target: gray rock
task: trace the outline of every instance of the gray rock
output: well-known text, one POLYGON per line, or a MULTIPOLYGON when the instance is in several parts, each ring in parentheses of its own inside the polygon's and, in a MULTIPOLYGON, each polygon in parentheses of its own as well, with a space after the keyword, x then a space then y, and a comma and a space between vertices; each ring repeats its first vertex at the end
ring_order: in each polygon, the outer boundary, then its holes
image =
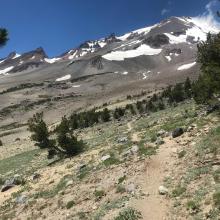
POLYGON ((160 195, 164 195, 168 194, 168 189, 167 188, 163 186, 159 186, 159 189, 158 190, 160 195))
POLYGON ((34 173, 32 177, 32 180, 36 180, 40 178, 42 176, 38 173, 34 173))
POLYGON ((130 150, 132 153, 137 153, 139 151, 139 147, 137 145, 133 145, 130 150))
POLYGON ((136 186, 132 183, 130 184, 126 187, 126 191, 131 194, 134 194, 136 189, 136 186))
POLYGON ((16 203, 19 204, 23 204, 27 203, 28 199, 29 198, 25 195, 21 195, 16 198, 16 203))
POLYGON ((69 180, 66 184, 66 187, 73 185, 73 180, 69 180))
POLYGON ((2 192, 4 192, 14 187, 15 185, 16 184, 11 184, 7 182, 4 182, 6 183, 2 186, 1 191, 2 192))
POLYGON ((181 136, 184 132, 183 128, 176 128, 172 133, 172 137, 175 138, 181 136))
POLYGON ((23 182, 23 180, 21 176, 17 174, 15 176, 10 179, 6 180, 4 184, 1 189, 1 192, 4 192, 17 185, 21 185, 23 182))
POLYGON ((110 158, 112 157, 110 155, 106 155, 102 157, 101 160, 102 161, 104 162, 105 161, 109 159, 110 158))
POLYGON ((81 164, 79 164, 77 168, 79 171, 86 167, 87 165, 83 163, 81 164))
POLYGON ((163 139, 159 137, 158 139, 157 137, 157 139, 155 143, 157 144, 155 145, 160 145, 164 144, 164 143, 163 139))
POLYGON ((125 143, 129 140, 128 139, 127 137, 120 137, 122 138, 118 138, 117 142, 118 140, 118 143, 125 143))
POLYGON ((157 136, 160 137, 164 137, 166 132, 165 130, 161 130, 157 132, 157 136))

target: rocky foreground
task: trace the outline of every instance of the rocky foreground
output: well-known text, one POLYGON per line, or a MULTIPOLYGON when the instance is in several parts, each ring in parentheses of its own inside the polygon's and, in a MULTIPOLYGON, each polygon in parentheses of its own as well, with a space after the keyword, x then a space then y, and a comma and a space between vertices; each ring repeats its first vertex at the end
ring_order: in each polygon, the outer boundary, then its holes
POLYGON ((104 124, 100 124, 90 128, 77 131, 78 135, 86 142, 86 150, 81 154, 71 159, 64 159, 56 161, 47 160, 45 152, 34 147, 28 138, 30 134, 24 129, 21 133, 20 127, 6 130, 14 133, 2 137, 3 146, 0 147, 1 158, 0 163, 1 182, 0 203, 0 219, 114 219, 118 220, 123 219, 135 220, 140 218, 147 219, 218 219, 219 215, 220 199, 219 142, 219 119, 215 113, 208 114, 191 101, 189 101, 149 115, 144 115, 140 117, 126 118, 119 122, 115 121, 104 124), (11 147, 13 154, 9 155, 5 149, 11 147), (9 143, 13 138, 13 146, 9 143))

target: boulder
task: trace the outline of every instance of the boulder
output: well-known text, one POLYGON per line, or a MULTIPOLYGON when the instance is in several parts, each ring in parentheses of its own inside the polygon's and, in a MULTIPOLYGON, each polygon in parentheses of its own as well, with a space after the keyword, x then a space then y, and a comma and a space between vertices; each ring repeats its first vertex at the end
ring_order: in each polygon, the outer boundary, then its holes
POLYGON ((4 184, 1 189, 1 192, 4 192, 17 185, 20 185, 24 182, 21 176, 17 174, 15 176, 10 179, 6 180, 4 184))
POLYGON ((181 136, 184 132, 183 128, 176 128, 174 131, 173 129, 172 136, 174 138, 181 136))
POLYGON ((218 102, 217 104, 209 105, 206 109, 206 113, 207 115, 210 114, 215 111, 220 110, 220 105, 218 102))

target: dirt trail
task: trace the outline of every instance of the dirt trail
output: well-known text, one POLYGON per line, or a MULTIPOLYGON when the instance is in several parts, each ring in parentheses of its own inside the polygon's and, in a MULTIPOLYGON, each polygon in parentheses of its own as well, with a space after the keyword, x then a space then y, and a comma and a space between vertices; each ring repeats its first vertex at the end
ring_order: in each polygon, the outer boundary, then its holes
MULTIPOLYGON (((137 142, 141 140, 139 136, 138 135, 139 133, 138 132, 134 132, 133 134, 132 132, 131 138, 132 142, 137 142)), ((129 122, 127 124, 128 130, 127 128, 128 132, 130 132, 132 131, 132 124, 133 123, 129 122)))
MULTIPOLYGON (((165 196, 159 195, 158 190, 159 186, 163 185, 164 178, 168 175, 172 168, 175 162, 175 158, 172 156, 177 147, 177 143, 168 137, 164 139, 165 144, 161 145, 156 155, 152 156, 151 158, 146 161, 146 170, 143 174, 141 178, 141 182, 142 182, 141 186, 143 191, 147 195, 143 200, 137 199, 133 199, 131 206, 135 208, 141 212, 144 220, 166 220, 170 219, 169 214, 170 203, 169 199, 165 196)), ((132 129, 132 125, 128 123, 128 128, 130 128, 130 132, 132 129)), ((136 137, 133 134, 132 137, 136 137)))

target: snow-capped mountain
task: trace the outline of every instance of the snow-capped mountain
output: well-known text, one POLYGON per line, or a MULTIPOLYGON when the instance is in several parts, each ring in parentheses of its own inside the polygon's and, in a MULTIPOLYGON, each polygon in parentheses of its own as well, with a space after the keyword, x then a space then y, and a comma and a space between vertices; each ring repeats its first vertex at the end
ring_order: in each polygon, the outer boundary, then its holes
POLYGON ((105 38, 98 40, 92 40, 84 42, 76 48, 72 49, 57 57, 49 59, 43 49, 39 48, 30 52, 19 55, 14 52, 4 59, 0 60, 0 74, 6 75, 18 72, 26 72, 36 70, 39 66, 41 71, 52 69, 57 73, 61 70, 56 69, 54 65, 61 67, 63 72, 71 76, 67 79, 88 75, 110 72, 120 73, 139 72, 143 72, 145 79, 154 72, 162 72, 160 69, 168 71, 182 71, 196 66, 195 56, 197 48, 197 43, 206 40, 207 32, 218 33, 220 29, 214 24, 201 18, 179 17, 172 17, 157 24, 130 32, 118 37, 113 34, 105 38))

